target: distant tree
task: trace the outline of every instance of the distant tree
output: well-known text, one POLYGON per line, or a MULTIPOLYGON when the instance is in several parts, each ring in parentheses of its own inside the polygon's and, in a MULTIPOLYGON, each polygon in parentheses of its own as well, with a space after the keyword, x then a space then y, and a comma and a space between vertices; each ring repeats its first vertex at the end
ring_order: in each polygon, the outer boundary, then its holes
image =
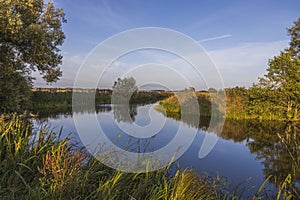
POLYGON ((63 10, 54 8, 53 2, 44 3, 44 0, 31 0, 27 1, 21 0, 0 0, 0 66, 1 70, 0 87, 0 111, 14 111, 18 108, 23 107, 19 105, 27 98, 28 89, 25 93, 26 86, 30 86, 32 80, 31 71, 39 71, 43 78, 48 82, 55 82, 61 77, 62 73, 59 67, 62 61, 62 56, 58 47, 63 43, 65 36, 62 30, 62 23, 66 22, 64 15, 63 10))
POLYGON ((264 115, 270 118, 283 118, 289 120, 295 120, 300 118, 300 65, 299 50, 299 20, 295 22, 295 26, 289 29, 289 33, 292 37, 291 46, 286 50, 280 53, 280 55, 274 57, 273 59, 269 60, 267 72, 263 77, 259 79, 259 83, 253 85, 251 92, 250 102, 251 108, 252 113, 262 116, 264 115))
POLYGON ((123 78, 125 79, 118 78, 117 81, 115 81, 113 86, 112 87, 113 90, 112 103, 117 103, 128 104, 131 97, 137 90, 136 81, 133 77, 129 77, 131 78, 123 78))
POLYGON ((208 92, 213 93, 217 93, 218 91, 214 88, 210 88, 209 87, 208 92))
POLYGON ((197 91, 196 90, 194 87, 190 87, 187 89, 193 92, 197 91))

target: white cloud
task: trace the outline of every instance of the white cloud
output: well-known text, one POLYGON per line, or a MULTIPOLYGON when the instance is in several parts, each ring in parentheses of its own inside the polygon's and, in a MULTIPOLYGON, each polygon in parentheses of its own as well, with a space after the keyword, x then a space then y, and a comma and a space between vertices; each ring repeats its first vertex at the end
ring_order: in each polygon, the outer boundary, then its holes
POLYGON ((257 81, 257 78, 265 73, 267 66, 268 60, 274 56, 279 54, 281 49, 282 50, 288 46, 288 40, 283 40, 281 41, 261 42, 247 43, 241 44, 237 46, 225 49, 209 51, 208 53, 215 64, 216 64, 220 71, 226 86, 232 86, 239 85, 250 86, 253 82, 257 81))

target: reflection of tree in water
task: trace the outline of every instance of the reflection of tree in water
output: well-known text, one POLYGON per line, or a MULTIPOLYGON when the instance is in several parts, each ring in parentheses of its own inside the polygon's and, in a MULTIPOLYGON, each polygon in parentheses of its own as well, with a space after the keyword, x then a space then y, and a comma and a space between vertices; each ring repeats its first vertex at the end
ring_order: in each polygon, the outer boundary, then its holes
POLYGON ((300 181, 300 145, 299 124, 285 123, 281 123, 275 122, 271 125, 264 126, 258 131, 254 132, 250 132, 254 140, 247 144, 251 152, 257 154, 257 159, 263 159, 264 169, 264 174, 267 176, 272 175, 273 177, 269 180, 273 183, 278 187, 286 178, 291 173, 293 185, 296 181, 300 181))
POLYGON ((232 120, 226 119, 224 124, 222 132, 221 137, 226 140, 231 140, 235 142, 238 142, 249 141, 250 137, 247 132, 248 128, 249 128, 254 125, 250 122, 252 121, 242 120, 232 120))
POLYGON ((135 117, 137 114, 137 105, 133 104, 129 105, 124 105, 120 104, 118 105, 114 105, 113 107, 113 111, 114 117, 117 122, 122 122, 133 123, 135 121, 135 117))
POLYGON ((263 171, 265 175, 265 178, 272 176, 269 180, 269 182, 273 183, 278 189, 285 180, 289 174, 291 174, 292 182, 288 189, 294 188, 300 192, 299 185, 297 189, 295 184, 300 182, 300 130, 300 124, 287 123, 276 121, 242 121, 232 120, 226 122, 223 129, 222 138, 227 139, 231 139, 236 142, 241 142, 245 140, 247 141, 247 145, 252 154, 256 154, 256 158, 262 161, 264 167, 263 171))
POLYGON ((186 115, 184 119, 182 119, 180 114, 178 113, 167 113, 166 116, 170 118, 174 119, 178 121, 181 121, 190 126, 196 128, 204 130, 208 130, 207 129, 209 126, 210 121, 210 117, 206 116, 200 116, 200 118, 198 118, 191 114, 192 115, 186 115))
MULTIPOLYGON (((169 112, 171 113, 166 113, 166 117, 174 119, 178 121, 182 121, 183 122, 191 127, 199 129, 206 131, 210 125, 211 120, 211 116, 201 115, 193 115, 194 114, 187 115, 186 114, 184 118, 181 117, 180 113, 175 113, 169 112)), ((215 118, 215 122, 214 125, 217 126, 223 122, 223 119, 221 118, 215 118)), ((160 111, 158 108, 157 111, 160 111)), ((212 127, 211 127, 212 129, 214 128, 212 127)))
MULTIPOLYGON (((274 184, 278 189, 290 173, 293 181, 289 189, 296 188, 295 183, 300 181, 300 130, 299 132, 300 124, 287 123, 276 121, 266 121, 246 120, 242 121, 236 120, 226 120, 222 134, 222 138, 228 140, 232 140, 235 142, 241 142, 246 140, 246 143, 251 153, 256 154, 256 158, 260 160, 264 166, 263 172, 264 172, 266 178, 272 176, 269 180, 269 182, 274 184)), ((298 185, 298 194, 300 189, 298 185)))
POLYGON ((48 118, 57 119, 62 115, 66 117, 71 116, 75 113, 85 114, 86 113, 92 113, 97 112, 95 113, 109 112, 113 109, 112 108, 110 104, 106 104, 104 105, 96 105, 95 107, 86 105, 82 106, 75 106, 77 107, 72 110, 72 107, 68 106, 64 107, 52 107, 48 109, 46 108, 36 111, 33 112, 37 114, 37 119, 41 121, 47 121, 48 118))
POLYGON ((112 106, 110 105, 100 105, 96 106, 96 110, 95 108, 96 112, 97 113, 110 112, 112 110, 112 106))
MULTIPOLYGON (((269 182, 274 184, 278 189, 285 180, 289 174, 291 174, 292 182, 288 189, 294 188, 300 194, 299 184, 297 187, 296 183, 300 184, 300 123, 287 123, 276 121, 239 120, 226 120, 223 129, 221 136, 223 139, 232 140, 235 142, 241 142, 245 141, 252 154, 256 154, 256 158, 260 160, 264 166, 263 172, 264 172, 266 178, 272 175, 269 182)), ((198 120, 195 120, 191 114, 191 118, 182 122, 205 131, 209 123, 210 118, 201 117, 198 125, 198 120)), ((180 114, 172 114, 170 113, 166 116, 181 121, 180 114)))

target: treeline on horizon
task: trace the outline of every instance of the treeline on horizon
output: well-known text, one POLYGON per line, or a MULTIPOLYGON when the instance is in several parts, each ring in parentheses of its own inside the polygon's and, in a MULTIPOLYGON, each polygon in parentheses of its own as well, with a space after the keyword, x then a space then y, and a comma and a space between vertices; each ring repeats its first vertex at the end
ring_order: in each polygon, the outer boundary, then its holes
MULTIPOLYGON (((31 102, 32 100, 32 108, 34 112, 37 109, 56 107, 72 106, 72 97, 73 93, 77 93, 77 95, 81 95, 84 100, 86 93, 95 93, 95 104, 108 104, 112 103, 111 101, 113 90, 109 89, 83 89, 61 88, 34 88, 32 91, 31 102)), ((134 104, 145 104, 154 103, 160 100, 162 100, 172 95, 174 92, 167 91, 163 91, 135 91, 132 95, 129 103, 134 104)))

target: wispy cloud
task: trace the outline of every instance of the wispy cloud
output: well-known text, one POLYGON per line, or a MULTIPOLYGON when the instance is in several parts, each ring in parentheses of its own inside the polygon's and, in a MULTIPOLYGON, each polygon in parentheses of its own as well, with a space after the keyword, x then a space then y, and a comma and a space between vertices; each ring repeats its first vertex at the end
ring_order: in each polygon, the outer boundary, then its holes
POLYGON ((219 69, 223 78, 224 82, 227 87, 232 86, 238 85, 249 86, 254 82, 256 82, 259 77, 266 73, 266 69, 268 64, 268 60, 279 54, 288 44, 288 40, 279 40, 281 41, 259 42, 245 43, 229 48, 213 50, 208 52, 211 58, 219 69))
MULTIPOLYGON (((280 50, 283 50, 288 44, 288 40, 283 40, 279 41, 243 43, 233 47, 213 50, 207 52, 212 60, 220 71, 225 87, 232 87, 237 85, 244 86, 251 86, 253 82, 256 82, 258 77, 262 76, 266 71, 268 60, 274 56, 279 54, 280 50)), ((192 84, 196 86, 203 84, 202 80, 196 79, 194 80, 195 75, 191 70, 191 66, 182 59, 176 56, 171 54, 153 50, 154 51, 143 51, 128 55, 113 63, 111 67, 107 69, 103 78, 102 82, 105 87, 110 87, 115 79, 123 75, 133 67, 147 63, 154 63, 166 65, 178 70, 183 77, 189 77, 192 84)), ((62 69, 64 75, 60 81, 51 85, 54 87, 72 87, 78 69, 85 55, 71 55, 65 53, 62 69)), ((160 75, 165 77, 165 73, 150 73, 142 72, 139 78, 145 80, 151 79, 151 77, 158 78, 160 75)), ((38 78, 34 86, 42 87, 46 84, 38 78)), ((170 84, 177 88, 180 88, 175 81, 170 79, 170 84)), ((90 78, 91 77, 87 76, 86 78, 87 84, 90 78)), ((36 73, 34 77, 38 77, 36 73)), ((202 89, 205 87, 199 88, 197 89, 202 89)))
POLYGON ((204 42, 216 40, 227 38, 233 36, 230 34, 227 34, 219 36, 203 39, 198 41, 199 42, 204 42))

